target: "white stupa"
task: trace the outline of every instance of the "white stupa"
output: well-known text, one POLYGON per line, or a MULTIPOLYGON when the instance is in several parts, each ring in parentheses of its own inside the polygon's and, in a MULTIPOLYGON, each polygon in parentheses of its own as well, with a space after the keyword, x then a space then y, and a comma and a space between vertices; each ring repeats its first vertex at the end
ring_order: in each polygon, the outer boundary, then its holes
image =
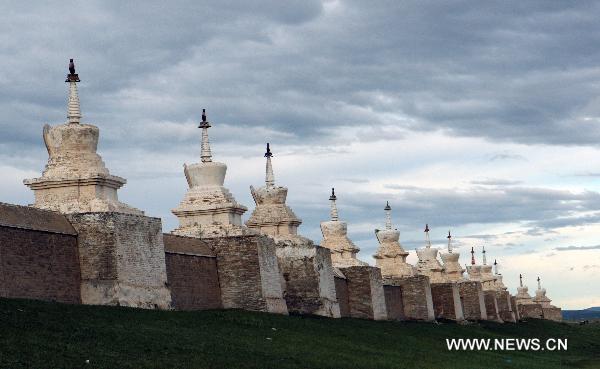
POLYGON ((448 281, 444 273, 444 268, 437 258, 439 249, 431 247, 431 243, 429 235, 429 228, 426 224, 425 231, 426 242, 425 247, 416 250, 418 258, 418 261, 416 267, 418 274, 427 275, 430 279, 430 283, 443 283, 448 281))
POLYGON ((366 265, 368 264, 358 259, 356 255, 360 250, 347 236, 347 223, 339 220, 336 202, 337 199, 334 188, 332 188, 332 193, 329 199, 331 208, 330 213, 331 217, 331 221, 324 221, 319 224, 322 232, 323 238, 321 242, 321 246, 326 247, 330 249, 332 262, 334 267, 344 267, 366 265))
POLYGON ((518 288, 517 289, 517 293, 515 296, 515 300, 517 304, 532 304, 534 303, 532 298, 529 294, 528 291, 528 287, 523 285, 523 283, 522 274, 519 275, 520 280, 520 284, 518 288))
POLYGON ((507 289, 503 282, 503 277, 501 273, 499 273, 499 267, 496 259, 494 262, 493 267, 494 265, 495 289, 498 291, 506 291, 507 289))
POLYGON ((249 219, 245 224, 250 228, 272 237, 277 240, 288 239, 312 244, 312 241, 297 235, 298 227, 303 221, 295 215, 291 208, 286 205, 286 200, 289 188, 281 186, 276 186, 274 176, 272 162, 272 154, 269 143, 265 155, 266 161, 265 182, 265 186, 257 188, 250 186, 251 193, 255 202, 256 206, 249 219))
POLYGON ((179 227, 171 233, 179 235, 208 238, 212 237, 231 236, 253 233, 246 227, 242 225, 241 215, 247 211, 246 207, 238 203, 228 189, 224 187, 224 183, 227 167, 224 163, 213 162, 208 135, 208 130, 211 126, 206 117, 205 109, 203 108, 202 121, 198 127, 202 129, 201 150, 201 162, 188 165, 184 164, 184 171, 189 188, 178 207, 172 210, 179 220, 179 227))
POLYGON ((384 209, 386 213, 386 222, 384 230, 375 229, 375 235, 380 245, 374 257, 376 261, 376 265, 381 269, 381 273, 384 278, 395 278, 413 276, 415 273, 414 267, 405 261, 409 253, 404 250, 399 241, 400 233, 397 229, 392 229, 391 214, 391 208, 388 201, 384 209))
POLYGON ((553 307, 551 304, 551 299, 546 296, 546 289, 541 287, 541 280, 539 276, 538 276, 537 280, 538 284, 538 288, 535 293, 535 297, 533 298, 533 302, 537 303, 542 305, 543 308, 548 308, 553 307))
POLYGON ((465 270, 461 266, 459 262, 460 253, 455 251, 452 246, 452 236, 450 231, 448 231, 448 237, 447 235, 448 242, 447 253, 440 253, 440 256, 443 262, 444 270, 446 276, 448 280, 452 281, 456 281, 463 280, 463 274, 465 270))
POLYGON ((118 201, 117 190, 127 182, 124 178, 111 175, 97 151, 99 136, 99 128, 93 125, 81 123, 81 113, 77 87, 77 82, 81 81, 76 73, 73 58, 69 65, 69 73, 65 82, 69 82, 69 95, 68 102, 67 123, 59 125, 53 127, 47 124, 43 128, 43 138, 49 155, 49 159, 41 177, 24 180, 24 184, 34 191, 35 199, 33 206, 43 209, 53 210, 65 213, 108 212, 128 213, 142 215, 143 212, 118 201))

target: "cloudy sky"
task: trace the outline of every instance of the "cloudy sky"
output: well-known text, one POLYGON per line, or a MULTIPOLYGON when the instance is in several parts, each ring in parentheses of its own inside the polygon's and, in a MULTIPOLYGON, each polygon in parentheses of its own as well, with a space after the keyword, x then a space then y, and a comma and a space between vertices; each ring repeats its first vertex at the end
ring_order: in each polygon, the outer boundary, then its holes
POLYGON ((100 152, 112 173, 129 179, 120 193, 121 200, 163 219, 165 232, 177 227, 176 218, 170 213, 187 191, 181 164, 199 161, 200 109, 206 108, 213 127, 210 131, 214 159, 228 164, 226 184, 241 203, 253 208, 248 186, 264 183, 264 142, 272 143, 276 183, 289 187, 288 203, 304 221, 300 232, 318 242, 321 238, 319 222, 327 219, 329 188, 336 187, 340 217, 348 222, 350 236, 362 250, 359 257, 368 262, 378 246, 372 229, 383 227, 385 202, 390 200, 395 225, 401 232, 401 241, 415 262, 414 248, 423 246, 423 226, 429 222, 436 245, 443 248, 448 229, 452 229, 464 263, 468 263, 470 247, 487 247, 489 262, 497 258, 507 286, 514 292, 521 272, 533 293, 538 274, 555 304, 568 308, 600 307, 600 22, 600 6, 591 2, 541 2, 313 1, 197 1, 159 2, 88 1, 84 2, 3 2, 0 21, 0 201, 28 205, 34 198, 21 179, 39 176, 48 158, 41 137, 42 125, 66 122, 67 61, 74 57, 81 80, 79 88, 84 121, 101 127, 100 152))

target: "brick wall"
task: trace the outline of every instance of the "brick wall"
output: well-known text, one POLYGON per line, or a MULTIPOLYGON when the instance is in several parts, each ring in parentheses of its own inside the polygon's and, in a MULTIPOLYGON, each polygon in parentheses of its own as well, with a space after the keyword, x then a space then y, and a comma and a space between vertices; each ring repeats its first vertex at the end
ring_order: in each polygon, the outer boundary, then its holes
POLYGON ((56 233, 0 226, 0 297, 49 300, 67 303, 80 303, 80 274, 76 235, 56 233))
POLYGON ((83 213, 66 215, 79 234, 79 250, 82 282, 81 287, 82 303, 89 304, 116 305, 146 308, 159 308, 166 309, 170 307, 171 298, 167 283, 165 256, 163 242, 161 219, 144 216, 120 213, 100 212, 98 213, 83 213))
POLYGON ((500 318, 498 305, 496 295, 496 291, 486 290, 484 293, 484 300, 486 308, 487 319, 502 322, 502 319, 500 318))
POLYGON ((350 316, 356 318, 381 320, 387 319, 387 313, 385 305, 385 298, 380 270, 379 268, 368 266, 352 266, 348 267, 339 268, 347 279, 350 316))
POLYGON ((476 281, 462 281, 458 283, 461 301, 463 308, 463 315, 465 319, 474 321, 479 320, 486 320, 487 316, 481 283, 476 281))
POLYGON ((172 298, 172 307, 178 310, 194 310, 217 309, 222 307, 217 271, 216 258, 172 253, 166 252, 166 258, 167 276, 172 298))
POLYGON ((404 311, 404 306, 402 298, 402 287, 398 286, 388 285, 383 285, 384 288, 386 307, 388 315, 388 319, 393 320, 405 320, 406 318, 404 311))
POLYGON ((266 236, 247 235, 241 236, 210 238, 203 239, 216 254, 222 303, 224 308, 231 308, 287 314, 287 309, 282 291, 281 282, 274 241, 266 236))
POLYGON ((386 278, 383 282, 387 285, 398 286, 402 288, 402 299, 404 311, 404 315, 406 319, 430 321, 435 319, 430 283, 428 277, 423 275, 416 275, 416 276, 397 278, 386 278))
POLYGON ((508 291, 497 291, 496 296, 498 307, 498 312, 501 319, 505 322, 516 322, 515 314, 512 310, 510 303, 510 295, 508 291))
POLYGON ((202 239, 164 234, 163 236, 165 251, 167 277, 172 298, 172 306, 179 310, 192 310, 217 309, 222 307, 217 267, 216 256, 207 244, 202 239))
POLYGON ((463 320, 463 315, 459 291, 458 286, 454 283, 431 283, 431 291, 435 317, 437 319, 463 320))
POLYGON ((339 306, 340 312, 340 317, 350 317, 350 309, 349 304, 348 289, 347 280, 336 276, 334 277, 335 283, 336 295, 339 306))

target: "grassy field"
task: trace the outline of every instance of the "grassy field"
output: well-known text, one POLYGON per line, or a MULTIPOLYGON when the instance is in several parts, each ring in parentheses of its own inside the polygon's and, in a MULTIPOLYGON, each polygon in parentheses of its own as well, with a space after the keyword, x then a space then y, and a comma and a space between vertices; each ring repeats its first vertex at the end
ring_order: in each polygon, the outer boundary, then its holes
POLYGON ((351 319, 338 320, 314 317, 284 316, 238 311, 168 312, 112 307, 67 305, 34 301, 0 299, 0 367, 7 368, 228 368, 480 368, 600 368, 600 323, 582 326, 534 320, 518 324, 498 324, 487 322, 468 325, 403 322, 379 322, 351 319), (568 339, 568 351, 447 351, 445 338, 483 338, 523 337, 568 339))

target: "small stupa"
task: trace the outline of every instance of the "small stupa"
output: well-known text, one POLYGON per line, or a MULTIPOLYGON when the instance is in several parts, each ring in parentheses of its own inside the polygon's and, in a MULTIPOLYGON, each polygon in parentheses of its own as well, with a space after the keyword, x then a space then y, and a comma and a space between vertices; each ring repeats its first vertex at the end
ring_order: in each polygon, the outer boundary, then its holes
POLYGON ((321 222, 320 227, 322 232, 323 238, 320 244, 324 247, 330 249, 332 262, 334 267, 365 266, 368 264, 358 259, 356 255, 360 250, 347 236, 347 223, 339 220, 336 202, 337 198, 334 187, 332 189, 331 196, 329 197, 331 209, 330 212, 331 220, 321 222))
POLYGON ((492 274, 492 270, 493 266, 487 264, 487 260, 485 246, 483 246, 482 251, 482 264, 480 267, 480 281, 482 282, 482 286, 484 290, 495 290, 496 288, 495 283, 496 285, 496 277, 492 274))
POLYGON ((200 163, 184 164, 184 172, 189 188, 183 199, 177 208, 173 209, 172 213, 179 219, 179 227, 171 232, 178 235, 205 238, 242 235, 249 233, 249 229, 242 225, 241 215, 247 211, 246 207, 238 203, 228 189, 224 187, 224 183, 227 167, 224 163, 213 162, 208 135, 208 130, 211 126, 207 120, 205 108, 203 109, 202 120, 198 128, 202 128, 200 163))
POLYGON ((418 261, 416 267, 418 274, 426 275, 429 276, 431 283, 443 283, 448 281, 444 273, 444 268, 437 258, 438 253, 438 249, 431 247, 431 243, 429 233, 430 230, 427 223, 424 231, 426 242, 425 247, 416 250, 418 261))
POLYGON ((481 265, 477 265, 475 259, 475 254, 474 247, 472 247, 471 254, 471 265, 466 266, 466 269, 470 280, 477 281, 481 281, 481 265))
POLYGON ((539 304, 543 307, 541 308, 545 308, 554 307, 550 304, 552 300, 546 296, 546 289, 541 287, 541 280, 539 276, 538 276, 537 280, 538 286, 538 288, 535 293, 535 297, 533 299, 534 302, 539 304))
POLYGON ((297 235, 297 229, 302 222, 286 204, 286 200, 289 188, 281 186, 276 186, 273 172, 272 159, 273 154, 271 151, 269 142, 265 151, 266 165, 265 186, 256 189, 252 186, 250 186, 251 193, 255 202, 256 206, 249 219, 246 224, 250 229, 255 229, 261 233, 278 238, 293 238, 292 236, 297 235))
POLYGON ((66 214, 73 213, 98 212, 115 212, 142 215, 143 212, 118 201, 117 190, 127 182, 124 178, 111 175, 97 151, 99 136, 99 128, 93 125, 80 123, 82 117, 77 88, 77 83, 81 81, 75 70, 74 60, 70 58, 69 71, 65 82, 69 83, 69 91, 67 115, 67 122, 53 127, 47 124, 43 128, 43 138, 49 155, 49 159, 41 177, 24 180, 24 184, 34 191, 35 199, 33 206, 43 209, 59 211, 66 214))
POLYGON ((459 262, 460 253, 454 251, 452 244, 452 235, 449 229, 447 238, 448 242, 447 253, 440 253, 440 256, 443 262, 444 270, 445 268, 445 274, 448 280, 453 281, 458 281, 463 279, 463 274, 465 270, 461 266, 459 262))
POLYGON ((515 300, 517 304, 532 304, 534 303, 532 298, 529 294, 528 291, 528 287, 523 285, 523 278, 521 273, 519 276, 520 280, 520 284, 516 291, 518 291, 516 295, 515 296, 515 300))
POLYGON ((496 258, 493 265, 494 267, 495 287, 497 291, 506 291, 507 289, 503 282, 503 277, 501 273, 499 273, 499 267, 496 258))
POLYGON ((409 253, 405 251, 399 242, 400 232, 396 229, 392 229, 391 212, 392 209, 388 201, 384 209, 386 216, 385 230, 375 229, 375 235, 380 245, 374 257, 376 261, 376 265, 381 269, 381 273, 384 278, 394 278, 412 276, 415 274, 414 267, 405 261, 409 253))

